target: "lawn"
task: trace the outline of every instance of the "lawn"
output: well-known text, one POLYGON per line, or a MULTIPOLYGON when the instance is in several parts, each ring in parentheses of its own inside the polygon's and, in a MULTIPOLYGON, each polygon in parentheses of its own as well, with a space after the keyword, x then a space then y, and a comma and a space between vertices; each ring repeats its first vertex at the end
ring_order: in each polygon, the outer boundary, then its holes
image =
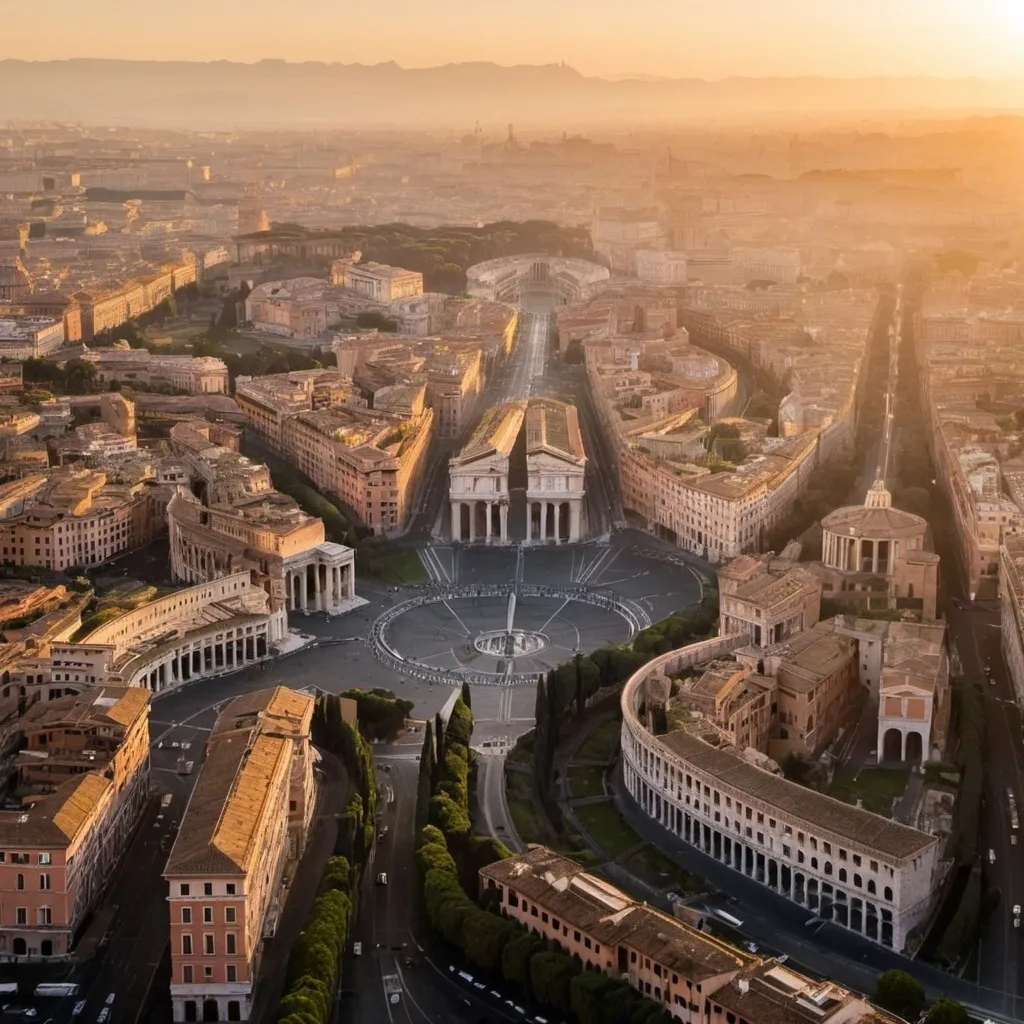
POLYGON ((706 891, 707 887, 700 878, 686 871, 654 847, 649 845, 644 847, 623 861, 624 866, 634 874, 654 887, 665 888, 673 886, 682 892, 688 894, 706 891))
POLYGON ((548 837, 545 821, 532 800, 518 798, 514 799, 508 798, 507 804, 517 835, 523 843, 533 843, 548 844, 548 837))
POLYGON ((598 796, 604 795, 603 776, 603 770, 596 767, 576 767, 569 770, 569 783, 571 794, 575 798, 598 796))
POLYGON ((418 551, 412 549, 388 554, 382 554, 377 558, 380 568, 379 572, 382 579, 389 582, 410 584, 424 582, 428 579, 418 551))
POLYGON ((581 827, 608 857, 616 858, 638 845, 641 841, 637 835, 622 819, 611 800, 604 803, 574 807, 573 811, 581 827))
POLYGON ((583 743, 574 755, 575 759, 609 762, 619 748, 622 722, 617 718, 604 724, 594 731, 583 743))
POLYGON ((854 773, 838 772, 834 778, 828 794, 847 803, 854 804, 859 797, 865 809, 888 816, 891 814, 894 799, 901 797, 905 793, 910 771, 898 769, 863 768, 855 780, 854 773))

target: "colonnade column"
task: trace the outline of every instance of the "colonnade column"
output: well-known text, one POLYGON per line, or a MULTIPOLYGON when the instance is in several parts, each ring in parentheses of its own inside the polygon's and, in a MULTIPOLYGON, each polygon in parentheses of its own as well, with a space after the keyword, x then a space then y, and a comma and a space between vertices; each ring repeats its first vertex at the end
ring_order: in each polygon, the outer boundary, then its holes
POLYGON ((476 523, 476 519, 477 503, 472 501, 469 505, 470 512, 469 519, 469 542, 474 543, 476 539, 476 531, 475 527, 476 523))
POLYGON ((575 501, 570 504, 570 515, 569 538, 570 542, 575 542, 580 539, 581 521, 581 509, 579 501, 575 501))
POLYGON ((308 611, 308 571, 305 567, 301 570, 300 577, 300 606, 302 611, 308 611))
POLYGON ((314 610, 322 610, 321 598, 320 563, 314 563, 313 567, 314 573, 314 610))
POLYGON ((461 541, 461 512, 462 502, 458 501, 451 501, 452 540, 456 542, 461 541))
POLYGON ((490 544, 492 533, 492 519, 493 503, 489 501, 484 501, 485 515, 485 538, 487 543, 490 544))
POLYGON ((547 538, 548 502, 541 502, 540 533, 539 539, 543 542, 546 542, 547 538))
POLYGON ((508 542, 508 506, 504 504, 499 505, 500 536, 502 543, 508 542))

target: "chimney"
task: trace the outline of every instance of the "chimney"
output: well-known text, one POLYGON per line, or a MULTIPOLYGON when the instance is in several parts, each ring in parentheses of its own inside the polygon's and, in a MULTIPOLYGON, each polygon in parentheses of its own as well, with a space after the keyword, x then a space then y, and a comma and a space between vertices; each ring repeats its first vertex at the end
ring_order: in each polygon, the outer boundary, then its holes
POLYGON ((749 980, 745 978, 739 978, 738 981, 738 987, 741 994, 748 994, 750 987, 749 980))

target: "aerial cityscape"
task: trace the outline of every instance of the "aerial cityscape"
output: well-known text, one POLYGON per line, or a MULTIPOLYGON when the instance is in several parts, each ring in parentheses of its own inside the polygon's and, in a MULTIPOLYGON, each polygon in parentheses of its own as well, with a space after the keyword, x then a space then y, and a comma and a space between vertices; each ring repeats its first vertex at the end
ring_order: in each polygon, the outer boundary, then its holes
POLYGON ((944 5, 793 1, 783 12, 740 0, 711 5, 594 0, 585 17, 527 0, 515 11, 443 0, 429 13, 231 0, 168 14, 141 4, 129 34, 121 5, 12 2, 0 21, 0 1024, 173 1024, 204 1021, 305 1024, 1009 1024, 1024 1019, 1024 263, 1024 9, 1007 0, 944 5))

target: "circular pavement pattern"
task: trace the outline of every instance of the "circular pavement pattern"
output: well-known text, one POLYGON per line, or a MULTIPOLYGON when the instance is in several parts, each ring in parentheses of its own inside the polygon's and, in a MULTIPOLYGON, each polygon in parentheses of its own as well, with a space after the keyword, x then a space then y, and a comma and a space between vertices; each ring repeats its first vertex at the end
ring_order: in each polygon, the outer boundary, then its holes
POLYGON ((421 593, 389 609, 375 621, 370 635, 376 658, 396 671, 411 677, 445 683, 466 681, 478 685, 521 685, 536 682, 536 678, 579 652, 587 653, 608 643, 624 643, 650 623, 649 615, 641 605, 606 588, 521 585, 434 585, 423 588, 421 593))

